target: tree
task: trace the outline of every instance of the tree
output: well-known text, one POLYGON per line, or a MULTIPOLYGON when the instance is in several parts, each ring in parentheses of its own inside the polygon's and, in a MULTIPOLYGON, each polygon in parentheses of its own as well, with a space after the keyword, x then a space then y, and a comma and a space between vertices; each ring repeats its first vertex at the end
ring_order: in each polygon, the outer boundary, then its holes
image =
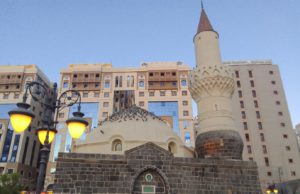
POLYGON ((19 194, 21 191, 23 187, 21 185, 19 179, 20 181, 20 175, 16 173, 12 173, 14 174, 4 174, 0 176, 0 194, 19 194))

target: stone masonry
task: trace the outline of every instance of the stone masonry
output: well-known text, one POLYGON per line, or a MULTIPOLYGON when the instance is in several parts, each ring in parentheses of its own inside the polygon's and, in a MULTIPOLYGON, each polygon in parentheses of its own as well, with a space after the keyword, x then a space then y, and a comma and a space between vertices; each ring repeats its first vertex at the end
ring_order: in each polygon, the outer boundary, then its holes
POLYGON ((255 162, 249 161, 228 160, 220 159, 186 158, 179 158, 175 157, 169 152, 150 142, 127 151, 122 155, 92 154, 68 153, 60 153, 57 162, 57 169, 54 181, 54 193, 98 193, 105 194, 109 193, 128 194, 140 194, 145 186, 153 186, 155 189, 155 193, 164 194, 220 194, 224 193, 243 194, 254 194, 261 193, 256 166, 255 162), (145 179, 146 174, 151 175, 152 179, 145 179))

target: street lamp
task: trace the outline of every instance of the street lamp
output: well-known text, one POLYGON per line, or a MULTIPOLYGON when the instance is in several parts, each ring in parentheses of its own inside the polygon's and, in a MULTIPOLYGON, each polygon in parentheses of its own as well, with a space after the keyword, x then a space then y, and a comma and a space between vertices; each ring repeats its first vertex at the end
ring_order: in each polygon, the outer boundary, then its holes
POLYGON ((278 190, 275 186, 275 184, 273 184, 269 186, 268 187, 266 191, 267 194, 275 194, 273 193, 277 194, 278 192, 278 190))
POLYGON ((15 132, 17 133, 21 133, 27 129, 35 116, 33 112, 29 109, 30 105, 26 103, 28 95, 29 94, 32 96, 33 100, 39 103, 46 108, 45 114, 48 113, 47 118, 42 120, 43 126, 39 127, 36 131, 39 140, 43 147, 40 152, 40 163, 39 172, 36 189, 36 193, 40 194, 43 188, 45 174, 48 157, 50 150, 50 145, 54 138, 57 132, 56 127, 59 112, 63 109, 71 106, 78 103, 77 111, 73 113, 73 117, 68 119, 66 122, 68 127, 69 132, 72 138, 77 139, 83 134, 89 122, 83 119, 84 114, 80 111, 81 109, 81 96, 79 92, 75 90, 68 90, 64 92, 57 98, 57 85, 55 82, 54 86, 53 93, 42 84, 38 82, 34 81, 26 84, 26 89, 21 103, 17 103, 17 108, 10 111, 8 113, 10 117, 10 121, 15 132), (53 112, 57 114, 54 120, 53 118, 53 112))

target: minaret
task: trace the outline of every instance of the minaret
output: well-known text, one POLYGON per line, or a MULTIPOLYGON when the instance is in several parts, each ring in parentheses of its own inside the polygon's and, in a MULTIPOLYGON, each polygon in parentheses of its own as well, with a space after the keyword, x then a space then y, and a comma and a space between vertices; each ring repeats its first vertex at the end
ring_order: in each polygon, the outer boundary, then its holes
POLYGON ((232 97, 234 90, 234 83, 233 74, 229 66, 222 65, 219 43, 219 35, 213 28, 202 5, 202 9, 199 23, 196 35, 194 36, 194 40, 196 59, 196 66, 189 76, 189 90, 193 98, 197 102, 198 116, 198 128, 195 129, 197 133, 195 146, 196 152, 199 158, 206 158, 210 157, 214 158, 237 159, 242 159, 243 142, 236 128, 232 112, 232 97))

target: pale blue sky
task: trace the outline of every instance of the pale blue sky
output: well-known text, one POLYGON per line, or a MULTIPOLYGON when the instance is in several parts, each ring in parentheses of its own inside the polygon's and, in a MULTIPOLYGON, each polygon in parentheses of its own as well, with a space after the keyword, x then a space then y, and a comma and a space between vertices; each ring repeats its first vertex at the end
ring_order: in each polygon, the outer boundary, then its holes
MULTIPOLYGON (((42 0, 0 0, 0 64, 37 64, 54 82, 59 80, 59 70, 73 63, 93 63, 112 62, 114 67, 127 66, 138 66, 145 61, 182 61, 194 67, 194 51, 192 39, 195 33, 200 13, 200 0, 42 0)), ((274 63, 279 65, 292 117, 293 124, 300 123, 300 69, 299 65, 300 47, 300 1, 293 0, 204 0, 205 8, 213 26, 219 33, 223 60, 241 60, 272 59, 274 63)))

